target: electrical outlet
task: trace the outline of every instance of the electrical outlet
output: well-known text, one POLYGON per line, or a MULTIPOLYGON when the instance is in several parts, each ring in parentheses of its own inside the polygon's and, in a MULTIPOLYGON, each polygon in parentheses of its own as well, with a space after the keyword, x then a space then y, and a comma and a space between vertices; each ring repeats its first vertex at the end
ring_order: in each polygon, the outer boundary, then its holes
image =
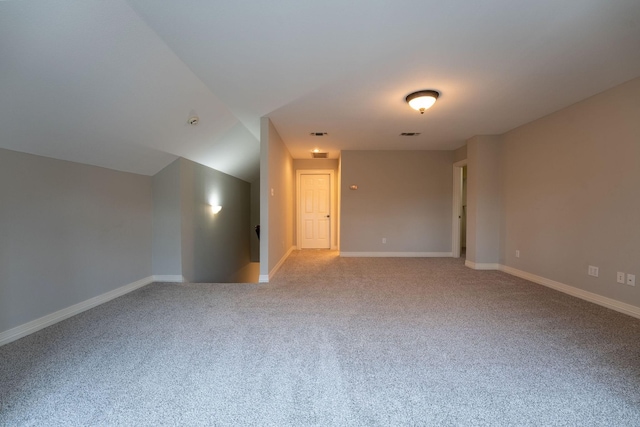
POLYGON ((520 257, 520 252, 521 251, 517 250, 515 252, 515 257, 518 258, 520 257))
POLYGON ((382 243, 385 244, 387 243, 387 239, 386 238, 382 238, 382 243))
POLYGON ((599 273, 599 268, 595 266, 589 266, 588 269, 588 275, 595 277, 598 277, 599 273))
POLYGON ((625 282, 625 273, 623 272, 617 272, 617 283, 624 284, 625 282))
POLYGON ((635 275, 631 274, 627 274, 627 277, 626 284, 631 286, 635 286, 635 275))

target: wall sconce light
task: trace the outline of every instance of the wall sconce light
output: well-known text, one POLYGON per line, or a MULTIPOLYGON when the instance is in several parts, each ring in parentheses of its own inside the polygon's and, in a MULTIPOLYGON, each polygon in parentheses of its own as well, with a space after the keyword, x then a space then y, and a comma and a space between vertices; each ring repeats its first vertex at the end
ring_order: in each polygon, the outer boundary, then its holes
POLYGON ((215 214, 219 213, 221 211, 222 207, 222 206, 219 205, 215 206, 212 205, 211 208, 212 213, 215 214))
POLYGON ((425 110, 430 108, 435 103, 439 96, 439 92, 432 90, 422 90, 410 94, 406 96, 406 101, 410 106, 412 108, 418 111, 423 115, 425 110))
POLYGON ((349 188, 351 190, 357 190, 358 188, 358 186, 356 185, 350 185, 349 188))

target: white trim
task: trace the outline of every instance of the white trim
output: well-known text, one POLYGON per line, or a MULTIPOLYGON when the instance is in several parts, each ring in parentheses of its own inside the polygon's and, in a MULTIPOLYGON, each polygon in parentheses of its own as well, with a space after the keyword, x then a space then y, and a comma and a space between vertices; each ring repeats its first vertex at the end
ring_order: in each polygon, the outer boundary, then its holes
POLYGON ((180 275, 156 275, 152 276, 154 282, 176 283, 184 283, 185 281, 184 277, 180 275))
POLYGON ((295 248, 295 246, 291 246, 289 249, 269 273, 268 275, 259 275, 259 283, 269 283, 269 281, 277 272, 295 248))
POLYGON ((452 257, 459 258, 461 250, 460 243, 461 219, 460 219, 462 208, 462 188, 463 182, 462 173, 462 169, 467 163, 467 159, 453 163, 453 197, 452 220, 452 257))
POLYGON ((33 333, 73 316, 116 298, 126 294, 151 283, 155 280, 153 275, 118 288, 63 309, 26 323, 0 333, 0 346, 1 346, 33 333))
POLYGON ((500 270, 508 274, 522 278, 530 281, 559 291, 567 294, 602 306, 640 319, 640 307, 638 307, 609 298, 549 279, 530 273, 513 268, 508 266, 500 265, 500 270))
POLYGON ((453 253, 449 252, 340 252, 340 257, 451 257, 453 253))
POLYGON ((296 248, 300 250, 303 249, 301 245, 301 231, 302 227, 301 220, 301 213, 300 204, 301 200, 300 191, 300 181, 301 175, 330 175, 329 191, 330 191, 329 197, 331 215, 330 220, 330 250, 337 250, 337 237, 336 228, 337 210, 336 203, 334 203, 334 189, 335 183, 334 170, 330 169, 310 169, 300 169, 296 171, 296 199, 295 203, 296 209, 296 248))
POLYGON ((501 269, 501 265, 496 263, 475 263, 471 261, 467 260, 465 262, 465 266, 477 270, 499 270, 501 269))

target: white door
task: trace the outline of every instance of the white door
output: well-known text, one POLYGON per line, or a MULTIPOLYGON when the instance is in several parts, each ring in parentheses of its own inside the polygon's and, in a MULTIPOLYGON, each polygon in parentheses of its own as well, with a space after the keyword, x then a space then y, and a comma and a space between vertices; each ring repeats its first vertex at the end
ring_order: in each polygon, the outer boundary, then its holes
POLYGON ((330 249, 330 174, 304 174, 300 176, 300 201, 299 201, 301 244, 301 248, 315 248, 330 249))

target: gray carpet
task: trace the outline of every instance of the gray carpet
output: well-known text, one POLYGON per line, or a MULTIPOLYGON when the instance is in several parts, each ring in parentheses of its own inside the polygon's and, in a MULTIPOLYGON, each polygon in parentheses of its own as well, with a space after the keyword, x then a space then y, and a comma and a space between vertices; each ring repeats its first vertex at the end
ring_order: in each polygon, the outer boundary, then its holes
POLYGON ((294 252, 270 284, 153 284, 0 348, 0 426, 169 425, 323 425, 397 425, 640 426, 640 321, 499 272, 481 272, 465 268, 459 259, 374 259, 340 258, 328 251, 294 252))

